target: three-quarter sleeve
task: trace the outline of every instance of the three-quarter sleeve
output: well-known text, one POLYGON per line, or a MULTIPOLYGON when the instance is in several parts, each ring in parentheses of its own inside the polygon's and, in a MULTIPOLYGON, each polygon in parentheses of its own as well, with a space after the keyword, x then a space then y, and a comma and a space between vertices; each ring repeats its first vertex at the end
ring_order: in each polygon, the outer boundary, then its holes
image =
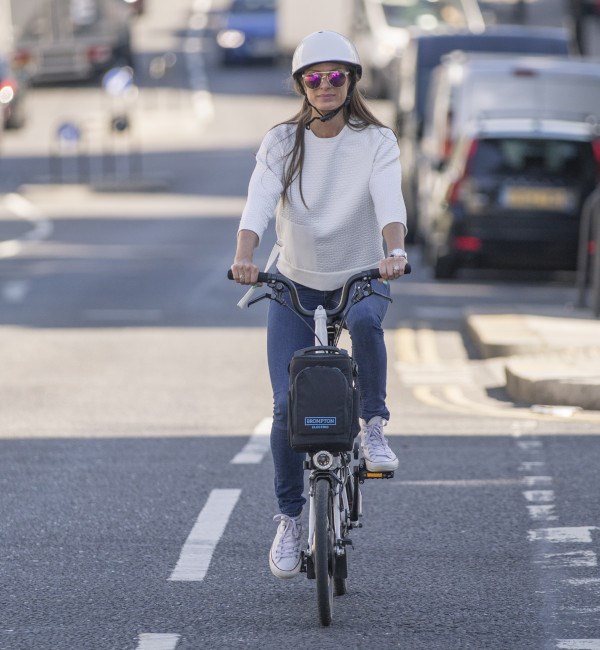
POLYGON ((403 224, 406 230, 406 210, 401 187, 401 169, 398 143, 392 131, 388 129, 381 132, 381 139, 374 158, 373 167, 369 183, 369 188, 380 230, 390 223, 399 222, 403 224))
POLYGON ((284 160, 275 131, 271 129, 263 140, 256 156, 256 164, 249 182, 247 198, 240 222, 238 230, 252 230, 261 239, 275 213, 283 188, 283 178, 284 160))

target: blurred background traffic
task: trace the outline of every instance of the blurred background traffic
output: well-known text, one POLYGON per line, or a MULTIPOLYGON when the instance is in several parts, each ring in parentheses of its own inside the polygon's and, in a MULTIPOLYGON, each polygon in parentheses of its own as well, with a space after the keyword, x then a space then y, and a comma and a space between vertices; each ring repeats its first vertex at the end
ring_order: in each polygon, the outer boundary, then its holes
MULTIPOLYGON (((153 150, 195 146, 245 146, 261 136, 270 125, 294 113, 294 96, 288 80, 289 58, 301 38, 315 29, 333 29, 349 36, 357 46, 364 67, 363 90, 381 116, 397 133, 401 149, 404 191, 409 217, 409 240, 421 249, 436 279, 453 278, 463 267, 502 267, 576 270, 581 252, 581 214, 600 177, 600 2, 593 0, 505 0, 480 2, 473 0, 220 0, 162 3, 158 0, 1 0, 0 102, 4 131, 0 147, 0 191, 6 193, 32 183, 78 183, 122 189, 186 191, 169 161, 152 159, 153 150), (231 127, 216 133, 221 108, 233 117, 231 127), (236 104, 240 95, 258 97, 252 106, 236 104), (249 124, 235 118, 236 113, 255 116, 249 124), (184 15, 185 29, 169 30, 184 15)), ((592 233, 585 241, 586 254, 595 253, 592 233)))

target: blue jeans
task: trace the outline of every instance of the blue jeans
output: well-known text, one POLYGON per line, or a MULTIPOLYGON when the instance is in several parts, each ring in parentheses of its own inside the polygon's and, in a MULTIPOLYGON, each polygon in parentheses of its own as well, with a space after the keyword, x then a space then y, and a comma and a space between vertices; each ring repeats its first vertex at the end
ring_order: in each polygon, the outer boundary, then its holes
MULTIPOLYGON (((271 434, 271 447, 275 470, 274 486, 281 513, 291 516, 298 516, 306 500, 303 496, 304 486, 304 476, 303 461, 307 455, 292 451, 288 442, 288 391, 289 385, 288 366, 293 355, 297 350, 314 345, 314 323, 312 318, 298 316, 288 308, 270 300, 268 315, 267 340, 268 364, 274 399, 273 424, 271 434)), ((361 417, 367 421, 375 415, 389 420, 389 412, 386 406, 386 391, 387 357, 382 322, 388 307, 388 300, 372 294, 350 308, 347 314, 347 325, 352 343, 352 353, 358 367, 361 402, 361 417)), ((334 308, 339 302, 341 290, 324 292, 296 284, 302 305, 310 311, 321 305, 326 309, 334 308)), ((375 290, 387 296, 390 292, 388 283, 373 281, 372 285, 375 290)), ((292 304, 286 290, 285 296, 287 304, 292 304)))

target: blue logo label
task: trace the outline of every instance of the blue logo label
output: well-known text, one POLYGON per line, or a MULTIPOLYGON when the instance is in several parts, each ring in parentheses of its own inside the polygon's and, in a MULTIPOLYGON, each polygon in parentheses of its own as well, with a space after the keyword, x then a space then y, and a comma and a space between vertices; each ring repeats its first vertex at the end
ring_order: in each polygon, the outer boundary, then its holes
POLYGON ((335 426, 337 421, 336 417, 316 417, 305 417, 305 426, 309 427, 313 429, 327 429, 330 427, 335 426))

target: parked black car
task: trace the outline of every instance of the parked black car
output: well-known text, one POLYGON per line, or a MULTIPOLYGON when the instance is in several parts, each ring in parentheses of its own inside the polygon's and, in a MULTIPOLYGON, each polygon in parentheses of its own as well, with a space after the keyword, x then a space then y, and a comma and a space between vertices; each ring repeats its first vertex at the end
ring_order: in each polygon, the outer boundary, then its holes
POLYGON ((434 32, 413 32, 400 62, 400 88, 393 99, 397 127, 400 139, 403 173, 403 193, 407 205, 409 237, 413 238, 417 233, 416 225, 418 217, 417 187, 416 173, 426 100, 432 71, 440 63, 443 56, 453 51, 527 54, 534 55, 568 55, 574 52, 571 33, 567 29, 509 25, 501 25, 488 28, 483 32, 438 30, 434 32))
POLYGON ((425 257, 433 266, 435 278, 451 278, 461 267, 522 268, 541 270, 576 270, 580 219, 583 203, 600 180, 600 134, 593 123, 519 118, 482 121, 470 134, 459 141, 438 187, 433 201, 435 210, 425 244, 425 257))

